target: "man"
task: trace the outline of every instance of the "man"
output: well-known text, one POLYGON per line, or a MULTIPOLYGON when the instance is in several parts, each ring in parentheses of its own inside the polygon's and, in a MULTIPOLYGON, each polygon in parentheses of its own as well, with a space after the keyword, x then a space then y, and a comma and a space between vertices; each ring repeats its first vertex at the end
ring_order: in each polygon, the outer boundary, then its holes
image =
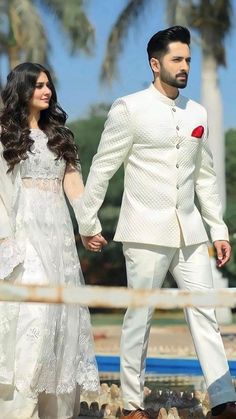
MULTIPOLYGON (((222 219, 221 208, 211 154, 207 145, 207 117, 205 109, 197 103, 179 94, 179 90, 187 85, 190 63, 190 34, 187 28, 175 26, 155 34, 150 40, 147 48, 150 65, 154 75, 154 82, 147 89, 116 100, 109 113, 97 152, 93 160, 84 195, 81 201, 79 214, 80 230, 85 247, 91 250, 98 250, 92 242, 95 238, 102 246, 105 242, 100 234, 101 226, 97 217, 97 212, 102 204, 110 179, 123 162, 125 167, 124 191, 119 220, 114 240, 122 242, 126 262, 128 286, 135 289, 144 288, 150 289, 160 287, 168 270, 172 273, 179 287, 183 289, 207 291, 213 287, 213 282, 207 246, 208 238, 202 220, 209 226, 211 238, 217 253, 218 266, 222 267, 229 259, 231 250, 229 245, 227 228, 222 219), (201 216, 193 201, 196 193, 200 206, 201 216)), ((213 309, 193 308, 186 310, 186 317, 206 382, 212 406, 211 418, 236 418, 236 398, 221 338, 213 309)), ((121 342, 121 382, 124 404, 123 419, 134 419, 149 418, 149 414, 143 408, 143 392, 147 349, 153 308, 128 309, 124 319, 121 342)))

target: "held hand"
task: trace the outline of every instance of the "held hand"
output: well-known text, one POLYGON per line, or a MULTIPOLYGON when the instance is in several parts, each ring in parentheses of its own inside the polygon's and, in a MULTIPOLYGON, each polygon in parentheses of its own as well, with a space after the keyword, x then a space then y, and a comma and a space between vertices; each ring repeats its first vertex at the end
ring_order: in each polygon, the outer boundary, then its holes
POLYGON ((216 250, 217 258, 217 265, 218 267, 222 267, 227 263, 230 258, 231 254, 231 247, 228 241, 222 240, 218 240, 214 242, 214 246, 216 250))
POLYGON ((100 233, 94 236, 81 236, 81 239, 83 244, 86 249, 92 251, 96 252, 100 252, 103 246, 104 246, 108 243, 107 242, 103 236, 100 233))

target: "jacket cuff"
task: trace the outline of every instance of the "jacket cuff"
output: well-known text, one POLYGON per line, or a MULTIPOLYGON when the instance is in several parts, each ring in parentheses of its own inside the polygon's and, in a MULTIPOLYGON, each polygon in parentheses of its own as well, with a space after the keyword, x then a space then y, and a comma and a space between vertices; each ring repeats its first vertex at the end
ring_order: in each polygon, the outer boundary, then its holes
POLYGON ((228 230, 226 226, 221 226, 223 227, 213 228, 210 231, 210 233, 212 242, 214 242, 218 240, 224 240, 229 241, 229 235, 228 230))
POLYGON ((95 214, 93 217, 90 217, 88 213, 82 206, 82 194, 78 197, 73 199, 70 199, 70 203, 74 211, 75 216, 78 224, 79 229, 79 233, 84 236, 93 236, 101 232, 102 228, 99 220, 95 214))
POLYGON ((79 230, 79 234, 83 236, 93 236, 97 234, 101 233, 102 229, 100 221, 97 219, 94 226, 93 227, 90 225, 80 225, 78 222, 79 230))

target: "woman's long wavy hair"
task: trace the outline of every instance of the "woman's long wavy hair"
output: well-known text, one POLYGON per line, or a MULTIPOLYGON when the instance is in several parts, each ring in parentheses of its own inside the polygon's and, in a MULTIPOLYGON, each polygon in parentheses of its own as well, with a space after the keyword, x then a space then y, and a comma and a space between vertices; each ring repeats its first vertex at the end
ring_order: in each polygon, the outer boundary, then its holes
POLYGON ((29 104, 35 90, 37 79, 42 71, 47 75, 49 81, 52 94, 48 108, 40 112, 40 118, 38 124, 40 129, 44 131, 48 138, 48 148, 55 153, 55 159, 63 159, 69 164, 75 167, 78 162, 78 156, 77 149, 72 132, 64 126, 67 118, 67 115, 57 102, 57 94, 49 71, 39 64, 26 62, 18 65, 10 72, 7 78, 7 83, 1 94, 3 103, 3 109, 0 115, 1 137, 1 142, 3 146, 3 156, 7 162, 9 167, 9 171, 13 170, 15 165, 28 157, 27 152, 31 152, 31 147, 34 142, 30 137, 30 130, 28 121, 29 115, 29 104))

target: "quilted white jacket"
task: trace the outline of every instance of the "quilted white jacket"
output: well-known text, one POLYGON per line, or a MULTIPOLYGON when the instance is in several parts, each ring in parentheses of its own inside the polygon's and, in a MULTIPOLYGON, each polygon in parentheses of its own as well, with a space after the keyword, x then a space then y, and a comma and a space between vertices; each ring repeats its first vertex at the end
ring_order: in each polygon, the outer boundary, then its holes
POLYGON ((175 101, 163 95, 151 84, 149 88, 116 100, 110 110, 96 155, 93 160, 84 195, 77 212, 81 234, 87 236, 93 235, 101 231, 101 226, 97 217, 97 213, 104 199, 109 181, 123 162, 125 167, 124 191, 119 219, 114 240, 125 242, 135 242, 175 247, 181 246, 181 234, 186 246, 209 240, 202 220, 209 226, 212 241, 220 239, 228 240, 228 230, 222 219, 222 213, 211 153, 207 145, 207 112, 200 104, 180 95, 175 101), (191 135, 194 129, 200 126, 205 129, 201 139, 191 135), (195 204, 195 193, 199 199, 201 215, 195 204))

